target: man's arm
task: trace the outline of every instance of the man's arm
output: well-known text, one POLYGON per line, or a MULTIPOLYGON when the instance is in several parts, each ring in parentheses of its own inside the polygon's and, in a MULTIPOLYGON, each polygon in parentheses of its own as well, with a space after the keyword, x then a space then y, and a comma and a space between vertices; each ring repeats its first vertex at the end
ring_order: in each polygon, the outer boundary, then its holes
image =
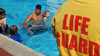
POLYGON ((30 21, 33 15, 33 13, 28 16, 28 17, 24 22, 24 27, 26 27, 28 22, 30 21))

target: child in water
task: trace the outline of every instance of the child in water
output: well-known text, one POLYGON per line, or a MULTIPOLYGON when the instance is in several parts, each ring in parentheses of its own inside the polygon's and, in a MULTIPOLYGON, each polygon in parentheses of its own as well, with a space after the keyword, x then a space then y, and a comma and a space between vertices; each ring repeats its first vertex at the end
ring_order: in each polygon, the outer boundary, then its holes
POLYGON ((49 25, 48 24, 46 21, 49 17, 50 19, 50 13, 47 9, 45 12, 44 18, 43 16, 43 21, 45 25, 49 25))
POLYGON ((10 38, 16 41, 21 42, 21 37, 19 33, 18 35, 18 27, 15 25, 14 25, 9 28, 10 32, 10 38))

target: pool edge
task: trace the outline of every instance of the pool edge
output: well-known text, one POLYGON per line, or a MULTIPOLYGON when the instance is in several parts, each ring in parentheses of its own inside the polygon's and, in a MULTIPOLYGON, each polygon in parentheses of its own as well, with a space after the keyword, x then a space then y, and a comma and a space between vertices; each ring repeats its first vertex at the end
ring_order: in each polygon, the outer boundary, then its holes
POLYGON ((14 56, 46 56, 42 54, 38 52, 34 51, 36 50, 32 50, 32 49, 27 47, 22 44, 15 41, 9 38, 8 37, 1 34, 0 35, 0 48, 4 50, 10 54, 14 56))

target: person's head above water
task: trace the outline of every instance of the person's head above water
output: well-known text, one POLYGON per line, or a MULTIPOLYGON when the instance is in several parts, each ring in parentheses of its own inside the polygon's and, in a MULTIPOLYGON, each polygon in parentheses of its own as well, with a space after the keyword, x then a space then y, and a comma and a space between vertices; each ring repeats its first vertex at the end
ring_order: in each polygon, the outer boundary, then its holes
POLYGON ((47 9, 45 12, 45 15, 44 16, 48 18, 50 17, 50 13, 47 9))
POLYGON ((5 18, 5 10, 2 8, 0 8, 0 20, 4 18, 5 18))
POLYGON ((42 9, 41 5, 37 4, 39 5, 36 5, 36 9, 42 9))
POLYGON ((36 5, 35 11, 36 15, 40 15, 42 7, 41 5, 36 5))
POLYGON ((9 28, 10 32, 10 33, 12 36, 17 34, 18 31, 18 27, 15 25, 14 25, 9 28))

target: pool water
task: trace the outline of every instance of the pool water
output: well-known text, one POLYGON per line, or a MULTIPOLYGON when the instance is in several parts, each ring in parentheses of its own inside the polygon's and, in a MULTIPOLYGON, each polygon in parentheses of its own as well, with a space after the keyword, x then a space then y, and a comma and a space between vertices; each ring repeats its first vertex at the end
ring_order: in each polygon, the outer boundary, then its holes
POLYGON ((49 10, 50 12, 50 19, 47 20, 48 23, 51 23, 52 19, 52 18, 54 15, 56 11, 66 0, 0 0, 0 8, 4 8, 6 11, 7 24, 10 26, 13 25, 17 25, 19 29, 19 31, 18 31, 21 36, 23 41, 22 40, 22 44, 23 44, 28 47, 33 49, 47 56, 59 56, 58 48, 55 37, 53 36, 52 31, 50 26, 48 29, 48 30, 42 33, 37 34, 33 35, 31 35, 31 36, 27 34, 27 31, 23 31, 23 30, 19 28, 21 28, 21 24, 23 24, 23 23, 30 13, 31 14, 33 11, 34 13, 35 7, 37 4, 41 4, 42 6, 42 12, 46 11, 44 10, 49 10))

